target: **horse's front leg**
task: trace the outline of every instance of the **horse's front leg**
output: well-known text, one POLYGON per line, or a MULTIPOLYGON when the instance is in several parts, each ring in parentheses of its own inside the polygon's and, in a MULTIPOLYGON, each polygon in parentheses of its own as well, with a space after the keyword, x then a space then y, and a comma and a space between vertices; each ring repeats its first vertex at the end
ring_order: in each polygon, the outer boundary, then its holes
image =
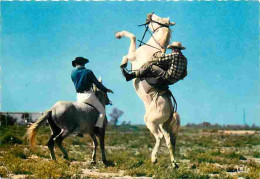
POLYGON ((127 56, 124 56, 122 59, 120 66, 121 69, 125 68, 126 67, 127 67, 128 60, 127 56))
POLYGON ((125 31, 120 31, 122 32, 117 32, 115 35, 115 36, 117 39, 121 39, 121 37, 128 37, 130 40, 130 45, 128 53, 129 56, 130 54, 135 52, 136 50, 136 39, 135 35, 129 32, 125 31))
POLYGON ((91 137, 93 141, 93 148, 92 159, 91 164, 96 164, 96 152, 98 144, 95 134, 90 134, 91 137))
POLYGON ((151 160, 154 165, 157 161, 157 157, 159 149, 161 145, 161 140, 162 142, 163 135, 160 130, 159 128, 159 124, 154 123, 152 119, 153 117, 154 116, 150 116, 146 114, 145 116, 145 120, 146 124, 147 127, 154 136, 156 140, 156 142, 153 149, 151 156, 151 160))

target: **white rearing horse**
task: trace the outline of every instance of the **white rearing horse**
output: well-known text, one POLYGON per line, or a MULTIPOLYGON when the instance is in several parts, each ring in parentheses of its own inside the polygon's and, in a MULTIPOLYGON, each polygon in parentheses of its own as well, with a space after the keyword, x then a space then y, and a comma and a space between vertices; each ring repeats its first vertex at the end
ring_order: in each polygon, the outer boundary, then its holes
MULTIPOLYGON (((170 153, 171 160, 173 167, 177 168, 178 166, 175 161, 174 157, 176 141, 177 136, 180 124, 180 118, 177 112, 174 112, 172 103, 170 95, 159 95, 156 101, 151 95, 146 93, 140 79, 136 78, 133 82, 136 91, 138 95, 144 103, 146 112, 144 118, 147 127, 154 136, 156 140, 154 148, 152 152, 151 159, 152 163, 157 163, 157 154, 163 138, 164 137, 168 148, 170 153)), ((174 25, 176 23, 171 23, 168 18, 162 18, 152 13, 147 15, 147 25, 149 22, 149 29, 153 32, 152 36, 146 44, 136 49, 136 39, 135 35, 126 31, 117 32, 115 35, 116 38, 127 37, 130 39, 130 44, 129 51, 127 55, 123 57, 121 64, 126 64, 129 60, 132 65, 132 70, 137 70, 151 58, 154 53, 160 50, 164 53, 166 48, 170 41, 171 31, 169 28, 170 25, 174 25)))

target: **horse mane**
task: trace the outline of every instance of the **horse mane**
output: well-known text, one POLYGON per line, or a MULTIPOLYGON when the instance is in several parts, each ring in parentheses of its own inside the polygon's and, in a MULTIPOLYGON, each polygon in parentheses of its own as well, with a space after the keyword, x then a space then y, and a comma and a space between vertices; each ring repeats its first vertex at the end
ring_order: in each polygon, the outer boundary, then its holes
POLYGON ((169 28, 165 27, 161 27, 164 33, 165 31, 166 35, 165 40, 166 38, 166 40, 164 44, 163 45, 164 49, 166 49, 168 45, 169 45, 171 40, 171 36, 172 30, 169 28))
POLYGON ((165 48, 167 48, 167 47, 170 43, 171 39, 171 35, 172 31, 170 28, 167 28, 168 32, 166 38, 167 39, 165 45, 164 49, 165 48))
MULTIPOLYGON (((96 96, 104 106, 110 104, 110 101, 108 97, 107 93, 103 92, 104 91, 99 90, 95 84, 93 84, 93 88, 92 89, 94 93, 96 96)), ((98 80, 101 84, 102 82, 102 80, 101 75, 98 80)))

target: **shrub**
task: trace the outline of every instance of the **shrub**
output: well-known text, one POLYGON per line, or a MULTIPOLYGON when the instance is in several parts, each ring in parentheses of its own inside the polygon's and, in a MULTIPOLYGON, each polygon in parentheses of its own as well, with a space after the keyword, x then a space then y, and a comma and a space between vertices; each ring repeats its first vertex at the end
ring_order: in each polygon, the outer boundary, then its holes
POLYGON ((23 141, 13 135, 8 135, 4 137, 3 138, 1 142, 3 144, 12 144, 10 145, 17 144, 22 144, 23 142, 23 141))
POLYGON ((260 158, 260 152, 255 151, 253 154, 253 157, 258 158, 260 158))

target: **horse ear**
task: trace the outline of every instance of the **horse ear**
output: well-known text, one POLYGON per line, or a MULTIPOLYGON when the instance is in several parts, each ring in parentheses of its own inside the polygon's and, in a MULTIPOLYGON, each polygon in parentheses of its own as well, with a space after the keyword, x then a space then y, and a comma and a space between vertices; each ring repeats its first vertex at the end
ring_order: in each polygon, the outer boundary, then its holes
POLYGON ((97 88, 95 84, 93 84, 93 92, 96 92, 97 90, 97 88))
POLYGON ((170 22, 170 26, 172 26, 176 24, 175 22, 170 22))
POLYGON ((102 82, 102 80, 101 75, 98 80, 101 84, 102 82))

